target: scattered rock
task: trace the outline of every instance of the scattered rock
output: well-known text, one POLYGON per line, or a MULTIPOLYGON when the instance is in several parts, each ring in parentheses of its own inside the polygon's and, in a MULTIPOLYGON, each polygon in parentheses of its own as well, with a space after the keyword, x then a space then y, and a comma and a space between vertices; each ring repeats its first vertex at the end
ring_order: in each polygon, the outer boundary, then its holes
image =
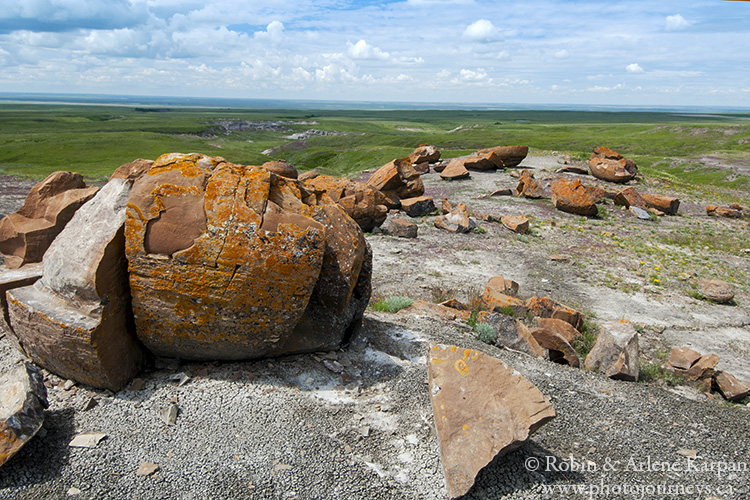
POLYGON ((728 303, 732 301, 734 297, 734 291, 732 285, 723 280, 713 279, 699 279, 697 291, 700 295, 711 301, 719 303, 728 303))
POLYGON ((512 309, 517 314, 525 314, 526 310, 524 302, 517 298, 495 291, 488 287, 487 287, 484 292, 482 300, 489 310, 494 312, 505 313, 508 309, 512 309))
POLYGON ((678 198, 666 195, 643 193, 642 198, 645 202, 647 207, 655 209, 668 215, 675 215, 678 213, 680 202, 678 198))
POLYGON ((721 359, 718 355, 712 353, 701 356, 701 358, 692 365, 690 369, 682 373, 677 369, 677 373, 684 376, 693 381, 710 380, 714 375, 716 366, 721 359))
POLYGON ((165 424, 170 426, 175 425, 177 418, 179 410, 178 406, 174 403, 170 403, 170 405, 162 409, 160 413, 160 417, 165 424))
POLYGON ((410 198, 401 200, 401 208, 409 217, 419 217, 428 215, 436 211, 436 207, 432 198, 425 196, 419 196, 421 197, 410 198))
POLYGON ((503 188, 493 191, 490 195, 491 197, 498 196, 511 196, 515 193, 512 189, 508 188, 503 188))
POLYGON ((420 144, 413 152, 409 154, 409 159, 413 164, 417 164, 425 162, 429 164, 434 163, 440 160, 441 154, 439 150, 433 145, 420 144))
POLYGON ((545 349, 541 347, 524 324, 517 320, 507 315, 492 313, 480 312, 478 316, 478 320, 484 323, 491 325, 495 330, 497 334, 496 346, 501 347, 505 347, 514 350, 524 352, 541 359, 546 357, 547 353, 545 349))
POLYGON ((560 334, 554 331, 540 327, 529 329, 529 332, 542 348, 549 350, 549 360, 562 364, 567 364, 575 368, 580 367, 580 361, 577 353, 567 340, 560 334))
POLYGON ((590 216, 596 215, 598 211, 596 204, 597 198, 593 192, 585 186, 581 184, 580 180, 571 181, 564 178, 554 180, 551 184, 552 200, 554 205, 558 210, 579 215, 590 216))
POLYGON ((650 213, 645 210, 642 208, 635 206, 630 206, 627 210, 638 218, 644 220, 650 220, 651 218, 650 213))
POLYGON ((461 310, 435 303, 425 301, 417 300, 410 306, 401 310, 398 314, 410 315, 429 316, 448 321, 452 321, 456 320, 467 321, 470 316, 470 311, 466 310, 461 310))
POLYGON ((455 299, 449 299, 439 304, 443 306, 455 309, 462 311, 470 311, 471 309, 470 307, 455 299))
POLYGON ((405 238, 416 238, 418 233, 418 226, 414 223, 403 219, 398 218, 390 220, 386 233, 393 236, 405 238))
POLYGON ((427 162, 423 162, 414 164, 413 163, 413 167, 420 175, 429 173, 430 171, 430 164, 427 162))
POLYGON ((69 444, 70 447, 92 448, 96 448, 101 441, 107 437, 106 433, 96 432, 84 432, 76 435, 73 439, 69 444))
POLYGON ((601 323, 601 330, 596 343, 586 358, 584 365, 587 370, 595 370, 611 378, 620 380, 637 381, 639 376, 639 355, 638 334, 632 322, 625 320, 601 323))
POLYGON ((516 188, 515 192, 517 196, 523 196, 527 198, 534 199, 542 198, 543 194, 543 189, 540 183, 535 179, 533 174, 527 169, 523 169, 520 174, 519 179, 519 183, 516 188))
POLYGON ((46 388, 44 384, 44 378, 40 370, 30 363, 20 363, 0 376, 0 467, 4 464, 41 430, 44 420, 44 409, 48 406, 46 388))
POLYGON ((741 401, 750 395, 750 385, 739 380, 731 374, 722 371, 715 373, 714 380, 715 385, 724 397, 726 399, 730 401, 741 401))
POLYGON ((516 233, 520 234, 524 234, 528 233, 529 229, 529 219, 524 215, 519 215, 515 216, 505 216, 501 217, 501 223, 508 229, 516 233))
POLYGON ((388 208, 390 201, 378 190, 371 186, 345 178, 339 178, 323 175, 314 175, 304 180, 304 185, 315 192, 316 196, 322 201, 327 201, 324 195, 327 195, 331 202, 337 203, 360 227, 364 231, 369 232, 378 227, 386 220, 388 208))
POLYGON ((573 341, 581 337, 581 333, 566 321, 554 318, 548 318, 536 317, 535 320, 539 327, 543 328, 559 335, 564 338, 567 342, 572 344, 573 341))
POLYGON ((497 168, 516 167, 525 159, 528 154, 528 146, 496 146, 496 147, 481 149, 476 152, 479 154, 494 153, 496 160, 496 164, 497 168))
POLYGON ((742 218, 742 211, 734 208, 728 207, 724 207, 712 205, 707 205, 706 209, 708 216, 712 216, 728 218, 742 218))
POLYGON ((513 296, 516 296, 519 290, 519 284, 513 280, 507 279, 502 276, 497 276, 490 278, 486 287, 486 288, 495 292, 513 296))
POLYGON ((141 462, 136 472, 136 476, 142 476, 140 477, 150 476, 157 472, 161 468, 157 465, 152 463, 145 462, 141 462))
POLYGON ((560 173, 570 173, 582 175, 589 175, 589 171, 587 168, 580 166, 570 164, 560 168, 555 172, 560 173))
POLYGON ((451 207, 450 211, 446 214, 444 208, 444 215, 438 216, 434 222, 435 227, 457 233, 468 233, 476 227, 476 223, 473 218, 469 217, 467 208, 464 203, 460 203, 454 207, 451 207))
POLYGON ((440 178, 448 180, 456 180, 468 178, 470 177, 470 172, 466 168, 462 160, 454 158, 455 159, 450 160, 446 167, 440 171, 440 178))
POLYGON ((133 331, 123 225, 126 215, 126 207, 133 183, 131 179, 113 178, 91 200, 81 207, 48 249, 43 259, 43 278, 31 286, 14 289, 7 294, 11 327, 23 349, 35 363, 62 377, 96 387, 119 390, 141 369, 146 356, 133 331))
POLYGON ((637 167, 634 161, 625 158, 618 153, 606 147, 602 146, 594 149, 589 161, 589 167, 593 176, 606 181, 618 183, 624 183, 633 179, 637 174, 637 167))
POLYGON ((415 171, 409 158, 392 159, 392 161, 375 171, 366 183, 382 192, 390 202, 389 208, 397 208, 400 204, 400 199, 416 197, 420 196, 424 194, 424 186, 420 174, 415 171))
POLYGON ((274 161, 265 162, 261 167, 277 175, 288 178, 293 179, 297 179, 299 174, 296 168, 291 164, 283 160, 278 160, 274 161))
POLYGON ((0 252, 5 259, 5 265, 10 269, 16 269, 27 263, 40 262, 44 254, 52 242, 71 219, 77 210, 95 195, 99 188, 87 186, 81 174, 71 172, 57 171, 33 187, 28 194, 23 205, 18 211, 3 218, 0 222, 0 252))
POLYGON ((477 473, 495 458, 520 446, 540 427, 555 417, 555 411, 547 398, 532 384, 499 360, 475 351, 454 346, 430 345, 428 355, 429 385, 435 424, 440 441, 443 467, 450 498, 457 498, 467 493, 474 483, 477 473))
POLYGON ((493 151, 483 153, 476 153, 467 157, 462 159, 464 167, 469 170, 473 170, 484 171, 497 169, 502 163, 501 161, 493 151))
POLYGON ((628 208, 632 206, 643 209, 647 208, 647 202, 634 187, 630 186, 623 189, 616 194, 614 199, 614 203, 620 206, 624 206, 628 208))
POLYGON ((83 411, 88 411, 92 409, 97 406, 98 406, 98 402, 94 397, 90 397, 86 404, 83 408, 83 411))
POLYGON ((544 318, 553 318, 562 320, 567 322, 580 331, 582 325, 585 318, 584 314, 574 309, 568 307, 547 297, 531 297, 526 302, 527 309, 535 315, 544 318))
POLYGON ((301 193, 299 182, 276 175, 259 167, 236 165, 217 157, 174 153, 161 156, 146 175, 136 181, 129 200, 126 224, 126 253, 129 263, 133 310, 139 339, 154 355, 196 360, 237 360, 300 352, 335 349, 359 328, 370 295, 371 251, 358 225, 339 206, 301 193))
POLYGON ((668 364, 672 367, 684 370, 687 370, 701 358, 701 354, 687 347, 680 347, 678 348, 674 348, 671 352, 668 364))

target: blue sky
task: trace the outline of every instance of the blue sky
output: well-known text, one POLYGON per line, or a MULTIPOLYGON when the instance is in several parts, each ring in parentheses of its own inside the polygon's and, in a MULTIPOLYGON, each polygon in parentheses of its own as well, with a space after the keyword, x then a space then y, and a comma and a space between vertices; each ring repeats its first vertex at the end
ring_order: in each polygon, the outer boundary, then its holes
POLYGON ((570 1, 399 0, 387 2, 344 0, 216 0, 4 0, 0 15, 0 92, 92 93, 221 97, 431 102, 750 106, 750 1, 570 1))

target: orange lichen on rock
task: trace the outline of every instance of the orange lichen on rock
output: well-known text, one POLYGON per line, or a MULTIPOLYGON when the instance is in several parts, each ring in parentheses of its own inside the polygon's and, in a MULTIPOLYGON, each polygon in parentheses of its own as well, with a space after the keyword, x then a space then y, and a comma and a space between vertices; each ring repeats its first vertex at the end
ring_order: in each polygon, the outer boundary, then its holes
POLYGON ((313 197, 300 181, 283 177, 259 167, 236 165, 219 158, 172 154, 157 159, 150 172, 135 184, 126 219, 127 253, 137 334, 146 347, 157 355, 195 359, 241 359, 337 347, 359 324, 370 293, 370 251, 358 226, 339 206, 313 197), (328 318, 323 329, 311 318, 328 318), (182 236, 178 239, 173 228, 181 230, 182 236))

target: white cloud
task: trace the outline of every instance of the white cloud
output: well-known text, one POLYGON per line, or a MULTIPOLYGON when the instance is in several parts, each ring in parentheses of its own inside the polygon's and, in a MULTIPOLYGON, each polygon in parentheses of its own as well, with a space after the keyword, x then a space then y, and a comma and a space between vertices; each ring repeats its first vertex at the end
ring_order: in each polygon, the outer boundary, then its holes
POLYGON ((565 59, 569 57, 570 55, 567 50, 563 49, 564 50, 557 51, 554 55, 555 58, 560 59, 565 59))
POLYGON ((366 59, 375 60, 387 60, 389 57, 389 53, 382 51, 380 48, 369 45, 365 40, 360 40, 355 44, 347 43, 348 48, 347 51, 347 55, 353 59, 368 60, 366 59))
POLYGON ((692 23, 686 20, 683 16, 679 14, 675 14, 666 17, 665 24, 665 28, 671 31, 680 30, 689 27, 692 23))
POLYGON ((260 39, 270 39, 271 41, 278 42, 283 38, 284 34, 284 25, 279 21, 275 20, 268 24, 265 31, 258 31, 254 33, 254 37, 260 39))
POLYGON ((638 64, 636 63, 632 63, 628 65, 625 68, 627 72, 632 73, 644 73, 644 69, 638 64))
POLYGON ((476 42, 489 42, 494 41, 500 38, 500 34, 498 30, 491 21, 485 19, 481 19, 466 27, 463 35, 466 38, 476 42))
POLYGON ((479 67, 476 71, 467 69, 461 69, 459 75, 462 80, 472 82, 476 82, 486 80, 488 76, 485 70, 479 67))

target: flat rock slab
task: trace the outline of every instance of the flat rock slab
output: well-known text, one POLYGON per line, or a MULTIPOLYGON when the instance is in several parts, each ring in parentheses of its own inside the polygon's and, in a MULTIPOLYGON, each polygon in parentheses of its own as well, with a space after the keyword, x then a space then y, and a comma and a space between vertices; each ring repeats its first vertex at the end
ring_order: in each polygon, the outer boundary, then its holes
POLYGON ((0 466, 6 462, 26 444, 39 430, 42 426, 44 418, 43 410, 48 407, 46 390, 40 370, 30 363, 22 363, 0 376, 0 466))
POLYGON ((536 430, 556 416, 555 411, 548 399, 531 383, 501 361, 476 351, 459 347, 431 344, 428 353, 429 386, 436 428, 441 445, 442 460, 449 497, 454 498, 462 496, 473 486, 477 473, 499 455, 505 454, 523 444, 536 430))

